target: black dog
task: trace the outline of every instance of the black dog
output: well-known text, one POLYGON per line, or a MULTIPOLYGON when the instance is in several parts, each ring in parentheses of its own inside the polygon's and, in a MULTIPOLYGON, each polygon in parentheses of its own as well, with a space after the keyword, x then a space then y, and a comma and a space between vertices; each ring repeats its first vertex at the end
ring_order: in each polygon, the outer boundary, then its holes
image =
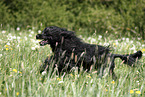
POLYGON ((36 39, 43 39, 40 43, 41 46, 43 46, 47 44, 50 44, 50 48, 51 47, 54 54, 45 60, 44 64, 41 69, 41 72, 45 70, 48 70, 51 63, 52 64, 53 62, 54 66, 51 68, 57 67, 59 73, 63 71, 68 71, 72 69, 74 67, 78 67, 78 68, 82 66, 84 70, 89 71, 90 71, 92 66, 94 66, 97 70, 98 74, 102 76, 106 66, 107 66, 108 62, 109 59, 109 74, 111 74, 113 78, 117 78, 116 77, 113 70, 114 70, 115 66, 114 62, 115 58, 120 58, 124 63, 130 65, 128 66, 133 66, 135 61, 138 59, 140 59, 142 55, 142 52, 140 51, 135 52, 137 53, 131 54, 122 55, 118 54, 113 54, 109 53, 110 49, 109 47, 106 47, 98 45, 85 43, 81 41, 82 40, 77 37, 76 37, 75 33, 71 31, 67 31, 66 29, 57 27, 55 26, 49 26, 51 27, 46 27, 42 32, 42 34, 40 34, 36 35, 36 39))

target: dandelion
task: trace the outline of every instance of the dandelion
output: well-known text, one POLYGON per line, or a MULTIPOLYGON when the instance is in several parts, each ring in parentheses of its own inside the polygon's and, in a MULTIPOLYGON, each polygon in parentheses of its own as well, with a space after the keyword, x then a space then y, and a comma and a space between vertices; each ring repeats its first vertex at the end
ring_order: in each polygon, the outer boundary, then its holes
POLYGON ((69 75, 73 77, 73 74, 72 73, 69 75))
POLYGON ((61 81, 61 79, 59 78, 56 79, 59 81, 61 81))
POLYGON ((18 97, 19 93, 19 92, 17 92, 16 94, 18 97))
POLYGON ((17 73, 17 69, 13 69, 14 72, 17 73))
POLYGON ((114 80, 110 83, 115 84, 115 81, 114 80))
POLYGON ((7 47, 6 50, 9 50, 7 47))
POLYGON ((142 50, 143 53, 145 51, 144 47, 142 50))
POLYGON ((10 47, 7 45, 3 46, 6 47, 10 47))
POLYGON ((130 90, 130 94, 133 94, 135 92, 132 90, 130 90))
POLYGON ((137 94, 141 94, 141 92, 139 91, 134 92, 137 94))

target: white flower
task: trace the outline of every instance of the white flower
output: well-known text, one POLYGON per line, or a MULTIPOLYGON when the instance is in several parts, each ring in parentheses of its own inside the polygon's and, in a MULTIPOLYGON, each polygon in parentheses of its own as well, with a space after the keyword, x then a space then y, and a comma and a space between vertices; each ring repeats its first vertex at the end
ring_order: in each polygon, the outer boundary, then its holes
POLYGON ((129 42, 129 38, 126 38, 126 41, 129 42))
POLYGON ((30 31, 31 31, 31 29, 27 30, 30 31))
POLYGON ((32 51, 33 50, 37 49, 35 47, 31 47, 32 51))
POLYGON ((14 39, 16 39, 16 36, 11 37, 14 39))
POLYGON ((92 38, 91 40, 91 44, 93 42, 96 42, 96 39, 92 38))
POLYGON ((31 33, 30 35, 29 33, 29 37, 32 37, 31 33))
POLYGON ((18 36, 17 39, 20 40, 22 38, 18 36))
POLYGON ((31 31, 31 34, 34 34, 34 31, 31 31))
POLYGON ((8 45, 10 45, 9 41, 7 44, 8 45))
POLYGON ((25 35, 24 39, 27 40, 28 39, 25 35))
POLYGON ((63 81, 59 81, 58 84, 63 83, 65 83, 63 81))
POLYGON ((131 43, 133 43, 132 39, 130 42, 131 43))
POLYGON ((123 40, 125 40, 124 36, 122 39, 123 40))
POLYGON ((16 46, 19 47, 19 44, 16 46))
POLYGON ((142 55, 145 56, 145 53, 142 55))
POLYGON ((2 32, 3 34, 7 32, 3 30, 2 32))
POLYGON ((46 71, 44 71, 43 70, 42 75, 45 75, 46 73, 46 71))
POLYGON ((17 27, 17 31, 21 30, 20 29, 20 27, 17 27))
POLYGON ((0 57, 2 57, 2 54, 0 54, 0 57))
POLYGON ((1 38, 0 41, 2 41, 1 38))
POLYGON ((41 32, 41 30, 38 30, 39 35, 41 32))

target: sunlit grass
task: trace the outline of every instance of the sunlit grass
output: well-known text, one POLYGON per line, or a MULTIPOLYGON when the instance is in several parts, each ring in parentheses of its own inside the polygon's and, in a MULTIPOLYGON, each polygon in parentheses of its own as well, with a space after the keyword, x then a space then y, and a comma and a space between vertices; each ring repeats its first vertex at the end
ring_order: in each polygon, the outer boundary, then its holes
POLYGON ((40 65, 42 64, 46 57, 52 54, 52 52, 49 46, 39 47, 39 40, 35 40, 35 35, 40 32, 40 30, 36 31, 31 29, 27 31, 22 31, 18 27, 17 30, 4 30, 0 31, 0 88, 0 97, 15 96, 26 97, 30 96, 39 97, 46 97, 50 96, 54 97, 63 96, 61 97, 67 96, 69 97, 74 96, 81 97, 79 96, 86 97, 111 97, 116 96, 121 97, 119 96, 129 97, 134 96, 134 97, 138 96, 145 97, 145 87, 144 89, 145 81, 145 58, 144 60, 145 54, 145 46, 144 42, 140 39, 135 39, 122 37, 122 38, 117 39, 113 37, 106 37, 99 35, 94 35, 90 37, 78 36, 84 41, 89 43, 102 45, 109 46, 113 47, 111 52, 114 53, 124 54, 129 53, 133 53, 138 50, 142 50, 143 54, 143 58, 137 63, 135 68, 130 67, 124 64, 122 64, 120 60, 116 60, 115 63, 116 65, 115 72, 118 78, 117 80, 113 80, 108 74, 104 74, 103 78, 99 78, 94 71, 88 73, 86 72, 82 72, 78 73, 77 70, 71 72, 73 73, 65 74, 59 76, 55 74, 51 77, 46 73, 40 74, 38 70, 40 65))

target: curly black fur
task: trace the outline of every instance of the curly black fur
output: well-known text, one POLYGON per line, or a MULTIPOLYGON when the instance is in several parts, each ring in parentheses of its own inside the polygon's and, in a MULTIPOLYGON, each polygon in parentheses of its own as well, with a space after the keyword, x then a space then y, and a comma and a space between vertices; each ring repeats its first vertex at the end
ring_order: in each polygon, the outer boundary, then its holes
POLYGON ((50 64, 54 64, 53 68, 57 66, 58 70, 59 73, 63 71, 68 71, 72 69, 74 67, 78 67, 78 68, 82 66, 84 70, 89 71, 90 71, 92 66, 94 66, 96 70, 97 68, 98 74, 102 75, 104 71, 104 70, 108 63, 107 64, 108 59, 110 59, 109 68, 109 72, 113 77, 114 78, 116 77, 114 73, 114 69, 115 65, 114 62, 115 58, 121 58, 124 62, 125 63, 131 66, 132 66, 137 59, 141 58, 142 54, 142 52, 140 51, 135 52, 137 53, 131 54, 122 55, 116 54, 112 54, 108 52, 110 51, 109 47, 105 47, 100 45, 90 44, 84 42, 79 38, 75 35, 75 32, 69 31, 67 29, 61 28, 54 26, 49 26, 51 27, 46 27, 42 32, 42 34, 40 34, 36 35, 36 39, 42 39, 42 41, 40 43, 41 46, 43 46, 47 44, 49 44, 53 52, 55 54, 47 58, 46 59, 44 63, 46 63, 42 66, 41 71, 41 72, 49 69, 50 64))

